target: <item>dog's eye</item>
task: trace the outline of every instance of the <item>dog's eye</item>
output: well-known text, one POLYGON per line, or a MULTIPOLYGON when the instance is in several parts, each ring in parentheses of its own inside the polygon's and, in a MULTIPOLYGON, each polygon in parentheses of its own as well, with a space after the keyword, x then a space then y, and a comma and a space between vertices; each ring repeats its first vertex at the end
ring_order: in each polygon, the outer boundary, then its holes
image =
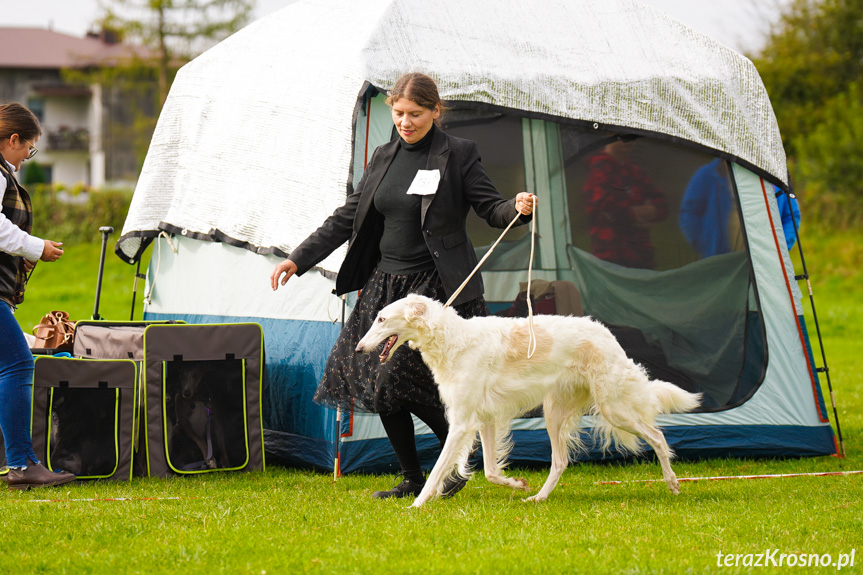
POLYGON ((378 316, 377 320, 375 320, 379 323, 381 323, 385 320, 384 319, 382 316, 378 316))

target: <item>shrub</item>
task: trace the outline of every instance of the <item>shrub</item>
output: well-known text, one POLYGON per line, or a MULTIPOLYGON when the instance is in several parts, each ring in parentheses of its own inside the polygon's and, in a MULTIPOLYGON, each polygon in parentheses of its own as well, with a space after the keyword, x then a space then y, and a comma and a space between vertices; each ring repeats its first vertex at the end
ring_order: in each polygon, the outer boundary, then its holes
POLYGON ((98 230, 102 226, 112 226, 118 233, 125 222, 132 196, 132 189, 89 190, 78 186, 67 192, 62 185, 49 185, 39 184, 31 187, 30 194, 33 202, 34 220, 33 233, 40 237, 66 243, 77 243, 100 242, 102 237, 98 230))

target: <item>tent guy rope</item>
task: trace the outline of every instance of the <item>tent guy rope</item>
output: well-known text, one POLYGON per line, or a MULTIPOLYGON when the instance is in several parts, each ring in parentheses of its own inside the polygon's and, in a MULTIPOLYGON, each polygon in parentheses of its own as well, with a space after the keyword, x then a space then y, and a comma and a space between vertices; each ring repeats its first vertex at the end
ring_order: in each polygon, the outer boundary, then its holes
MULTIPOLYGON (((754 479, 787 478, 792 477, 808 477, 837 476, 856 475, 863 474, 863 470, 856 470, 854 471, 816 472, 804 473, 776 474, 752 475, 724 476, 702 477, 678 477, 678 482, 712 481, 727 480, 754 479)), ((664 482, 660 479, 645 479, 641 480, 600 481, 594 483, 597 485, 614 485, 628 483, 645 483, 664 482)))

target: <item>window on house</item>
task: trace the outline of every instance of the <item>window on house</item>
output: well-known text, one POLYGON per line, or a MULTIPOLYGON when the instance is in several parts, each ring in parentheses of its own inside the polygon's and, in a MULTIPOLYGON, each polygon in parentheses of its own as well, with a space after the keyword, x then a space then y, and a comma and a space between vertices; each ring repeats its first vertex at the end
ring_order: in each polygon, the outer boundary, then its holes
POLYGON ((44 99, 40 97, 30 97, 28 99, 27 106, 33 113, 36 116, 40 123, 44 121, 44 99))

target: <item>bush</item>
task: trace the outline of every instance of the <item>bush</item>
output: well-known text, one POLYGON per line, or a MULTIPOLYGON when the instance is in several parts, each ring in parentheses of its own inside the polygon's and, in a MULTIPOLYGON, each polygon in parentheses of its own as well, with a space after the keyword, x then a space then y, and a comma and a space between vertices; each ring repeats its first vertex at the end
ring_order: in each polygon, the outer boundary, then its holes
POLYGON ((62 185, 54 185, 34 185, 30 191, 33 204, 34 220, 33 234, 40 237, 69 244, 95 242, 101 242, 101 235, 98 230, 100 226, 112 226, 116 232, 120 231, 127 215, 132 196, 132 189, 87 190, 81 185, 67 192, 62 185))
POLYGON ((857 83, 851 83, 847 91, 827 101, 822 110, 823 121, 810 132, 797 136, 794 140, 794 147, 797 151, 793 173, 797 176, 802 201, 806 206, 810 216, 823 224, 842 229, 859 226, 863 219, 863 96, 857 83))

